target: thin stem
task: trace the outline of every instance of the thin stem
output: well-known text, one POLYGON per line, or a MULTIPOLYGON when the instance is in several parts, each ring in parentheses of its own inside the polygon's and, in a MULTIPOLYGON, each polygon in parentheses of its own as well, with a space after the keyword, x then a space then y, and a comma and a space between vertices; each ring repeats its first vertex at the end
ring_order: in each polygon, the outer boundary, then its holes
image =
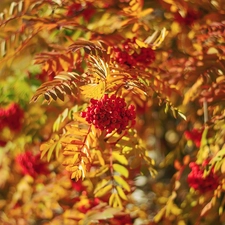
POLYGON ((112 151, 112 147, 110 147, 110 171, 112 177, 113 175, 113 158, 112 151))
POLYGON ((208 121, 209 120, 208 115, 208 105, 206 100, 204 100, 203 105, 204 119, 204 121, 205 125, 208 121))

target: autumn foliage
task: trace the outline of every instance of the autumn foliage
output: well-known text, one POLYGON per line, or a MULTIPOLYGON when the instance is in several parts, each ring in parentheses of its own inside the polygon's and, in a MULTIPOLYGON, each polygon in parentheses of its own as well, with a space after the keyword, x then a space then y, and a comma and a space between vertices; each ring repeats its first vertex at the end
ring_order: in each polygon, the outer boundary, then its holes
POLYGON ((92 225, 96 224, 127 225, 208 225, 225 223, 225 178, 224 111, 225 89, 224 35, 225 31, 224 2, 218 0, 212 1, 148 0, 38 0, 4 0, 0 6, 0 189, 0 224, 7 225, 57 224, 74 225, 92 225))

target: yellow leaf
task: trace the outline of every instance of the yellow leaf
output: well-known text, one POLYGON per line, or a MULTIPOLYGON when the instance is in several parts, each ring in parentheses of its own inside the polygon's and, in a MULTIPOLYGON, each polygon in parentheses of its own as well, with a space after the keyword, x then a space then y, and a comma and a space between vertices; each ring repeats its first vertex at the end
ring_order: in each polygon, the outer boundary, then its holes
POLYGON ((165 38, 168 33, 169 32, 165 29, 167 28, 164 28, 160 31, 156 30, 158 31, 156 31, 150 36, 145 40, 145 43, 150 44, 154 47, 152 48, 155 49, 160 46, 162 42, 163 42, 165 38))
POLYGON ((106 63, 100 58, 98 58, 98 59, 92 56, 90 57, 93 63, 93 67, 92 69, 94 74, 98 75, 99 76, 104 79, 106 79, 110 72, 109 68, 107 63, 106 63))
POLYGON ((178 208, 176 204, 172 204, 170 210, 171 208, 171 213, 175 215, 176 216, 180 215, 182 211, 180 208, 178 208))
POLYGON ((98 183, 94 191, 94 194, 104 187, 108 184, 109 184, 109 180, 104 179, 98 183))
POLYGON ((223 206, 220 206, 219 209, 219 215, 221 216, 223 213, 223 206))
MULTIPOLYGON (((73 144, 66 144, 65 148, 64 146, 64 151, 68 151, 75 152, 73 153, 79 152, 80 145, 81 145, 85 144, 83 142, 78 140, 74 140, 73 144)), ((70 141, 65 141, 65 143, 67 143, 70 141)), ((64 140, 66 140, 65 138, 64 140)))
POLYGON ((95 152, 98 158, 99 162, 101 166, 104 166, 105 164, 104 157, 103 159, 101 151, 97 150, 95 152))
POLYGON ((135 41, 140 48, 147 48, 148 46, 145 42, 139 41, 141 40, 136 39, 136 41, 135 41))
POLYGON ((137 23, 136 22, 133 26, 132 31, 133 32, 135 33, 139 28, 139 24, 137 23))
POLYGON ((202 50, 202 45, 201 44, 193 43, 193 47, 199 52, 203 51, 202 50))
POLYGON ((43 158, 49 149, 50 148, 50 144, 48 143, 45 143, 41 144, 40 148, 41 154, 41 158, 43 158))
POLYGON ((91 84, 85 85, 80 87, 81 90, 83 95, 87 98, 91 98, 100 99, 103 95, 105 91, 105 83, 101 81, 100 80, 98 84, 91 84))
MULTIPOLYGON (((72 158, 67 158, 63 161, 62 165, 66 166, 70 165, 74 165, 73 161, 74 163, 74 159, 72 158)), ((77 154, 76 154, 76 155, 80 156, 77 154)), ((78 157, 77 156, 77 158, 78 158, 78 157)))
POLYGON ((125 194, 123 190, 120 186, 116 186, 117 191, 120 197, 125 200, 127 201, 127 196, 125 194))
POLYGON ((60 149, 61 149, 61 143, 58 135, 55 134, 48 142, 42 144, 40 148, 41 153, 41 157, 42 159, 47 152, 47 161, 50 161, 50 159, 54 150, 56 151, 56 157, 58 157, 60 149))
POLYGON ((106 166, 103 166, 97 170, 96 171, 92 171, 89 173, 89 177, 96 177, 100 176, 105 173, 109 170, 109 166, 108 165, 104 165, 106 166))
POLYGON ((66 170, 70 172, 77 172, 78 170, 78 166, 77 165, 73 165, 69 164, 66 166, 66 170))
POLYGON ((118 172, 122 175, 127 178, 129 174, 128 169, 121 165, 117 164, 113 164, 113 169, 117 172, 118 172))
POLYGON ((221 168, 221 172, 224 173, 225 173, 225 160, 223 160, 222 163, 221 168))
POLYGON ((114 203, 113 207, 116 207, 123 208, 122 204, 121 199, 120 199, 118 194, 116 194, 115 197, 116 201, 114 203))
POLYGON ((134 2, 133 0, 133 3, 135 4, 131 5, 132 1, 130 2, 131 8, 131 9, 133 12, 137 11, 141 11, 140 10, 142 6, 138 3, 140 2, 134 2))
POLYGON ((162 218, 164 216, 165 212, 165 207, 163 208, 158 212, 154 218, 154 222, 158 223, 162 218))
POLYGON ((115 159, 120 163, 124 165, 128 165, 128 161, 125 156, 121 154, 118 152, 114 151, 112 154, 114 159, 115 159))
POLYGON ((109 199, 109 205, 111 206, 115 205, 114 204, 116 193, 112 193, 109 199))
POLYGON ((130 187, 128 183, 121 177, 116 175, 113 176, 113 177, 116 182, 120 185, 126 190, 130 192, 130 187))
POLYGON ((152 8, 147 8, 149 9, 144 10, 139 13, 138 14, 138 18, 144 17, 150 14, 154 11, 152 8))
POLYGON ((59 153, 62 147, 61 143, 59 142, 57 142, 55 150, 55 155, 58 160, 59 157, 59 153))
POLYGON ((51 219, 53 216, 53 211, 50 209, 46 207, 44 209, 44 214, 42 214, 42 217, 45 219, 51 219))
POLYGON ((187 224, 183 221, 185 220, 180 220, 178 223, 178 225, 185 225, 187 224))
POLYGON ((198 97, 198 93, 200 88, 204 81, 205 80, 201 77, 199 77, 195 83, 187 90, 184 97, 183 104, 185 105, 189 104, 190 100, 192 100, 196 98, 197 95, 198 97))
POLYGON ((180 181, 176 180, 175 183, 174 187, 175 185, 174 189, 177 190, 179 189, 181 185, 180 181))
POLYGON ((95 197, 101 197, 105 195, 111 191, 113 186, 114 185, 110 184, 106 186, 95 193, 95 197))
POLYGON ((80 212, 76 209, 66 209, 64 213, 63 214, 63 218, 65 219, 69 218, 67 219, 79 220, 83 219, 84 215, 84 214, 80 212))
MULTIPOLYGON (((76 181, 80 179, 82 176, 82 172, 81 171, 77 169, 76 171, 72 173, 71 178, 71 179, 75 179, 76 181)), ((68 169, 68 171, 69 171, 69 170, 68 169)))
POLYGON ((216 48, 212 47, 211 47, 207 50, 207 54, 218 54, 219 52, 216 48))

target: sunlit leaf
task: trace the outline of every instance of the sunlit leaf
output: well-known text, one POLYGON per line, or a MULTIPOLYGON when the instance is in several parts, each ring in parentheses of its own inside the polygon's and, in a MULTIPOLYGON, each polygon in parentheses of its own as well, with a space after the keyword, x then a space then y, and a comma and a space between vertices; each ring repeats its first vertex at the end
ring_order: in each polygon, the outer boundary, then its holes
POLYGON ((213 201, 211 201, 207 203, 201 211, 201 216, 203 216, 213 207, 212 202, 213 201))
POLYGON ((120 185, 123 186, 121 187, 128 191, 130 191, 130 187, 128 183, 121 177, 116 175, 113 176, 113 177, 116 182, 120 185))
POLYGON ((128 161, 126 157, 118 152, 114 151, 112 154, 114 159, 115 159, 120 163, 124 165, 128 165, 128 161))
POLYGON ((120 186, 116 186, 117 191, 119 195, 123 200, 127 201, 127 197, 124 192, 123 190, 120 186))
POLYGON ((118 172, 126 178, 128 177, 129 173, 128 169, 125 167, 121 165, 117 164, 113 164, 113 169, 117 172, 118 172))
POLYGON ((116 193, 112 193, 109 199, 109 205, 111 206, 115 205, 114 204, 116 193))
POLYGON ((104 187, 100 189, 102 190, 100 190, 95 193, 95 197, 101 197, 107 194, 108 193, 110 193, 111 189, 112 191, 113 185, 111 184, 109 184, 104 187))
POLYGON ((105 87, 104 82, 99 81, 99 83, 97 84, 90 84, 82 86, 79 88, 82 90, 82 94, 87 98, 93 98, 98 99, 102 97, 104 93, 105 89, 105 87))

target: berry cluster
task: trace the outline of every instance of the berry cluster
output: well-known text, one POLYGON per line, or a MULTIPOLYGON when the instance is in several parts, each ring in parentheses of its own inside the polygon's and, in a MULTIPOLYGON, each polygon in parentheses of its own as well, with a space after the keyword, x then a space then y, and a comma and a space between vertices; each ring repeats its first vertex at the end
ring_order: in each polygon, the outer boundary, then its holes
POLYGON ((199 148, 201 144, 201 142, 202 134, 203 130, 194 129, 190 131, 185 131, 184 133, 185 137, 187 140, 191 140, 196 146, 197 147, 199 148))
POLYGON ((18 104, 14 103, 13 103, 6 109, 0 109, 0 129, 3 129, 4 127, 8 127, 13 131, 18 131, 21 129, 23 116, 24 116, 24 112, 23 111, 18 104))
POLYGON ((191 162, 190 165, 191 171, 188 176, 188 180, 189 186, 201 192, 202 193, 204 193, 208 191, 215 190, 219 184, 219 180, 217 175, 215 174, 213 168, 207 176, 203 176, 204 172, 204 169, 206 169, 208 165, 209 161, 210 160, 205 160, 202 165, 199 165, 194 162, 191 162))
POLYGON ((33 178, 37 177, 38 174, 48 174, 49 172, 47 168, 48 163, 41 161, 40 156, 40 154, 34 155, 33 154, 31 151, 27 151, 27 152, 20 154, 16 157, 16 161, 19 166, 21 170, 24 175, 29 175, 33 177, 33 178))
POLYGON ((142 65, 146 66, 151 64, 155 59, 155 53, 152 49, 151 47, 145 48, 141 48, 137 49, 137 51, 134 50, 134 45, 136 45, 136 40, 135 38, 133 39, 128 39, 123 43, 121 48, 117 47, 118 46, 114 47, 115 57, 114 59, 117 63, 129 66, 130 67, 132 67, 138 65, 142 65))
POLYGON ((91 99, 91 106, 87 107, 86 111, 81 113, 81 117, 85 118, 88 123, 94 124, 95 127, 100 129, 101 130, 106 130, 107 133, 111 133, 115 128, 117 130, 117 134, 123 132, 121 131, 126 129, 129 124, 130 123, 132 127, 135 123, 136 114, 134 105, 130 105, 127 109, 127 106, 124 99, 119 97, 114 96, 116 95, 112 95, 109 97, 106 93, 103 98, 99 100, 91 99))

